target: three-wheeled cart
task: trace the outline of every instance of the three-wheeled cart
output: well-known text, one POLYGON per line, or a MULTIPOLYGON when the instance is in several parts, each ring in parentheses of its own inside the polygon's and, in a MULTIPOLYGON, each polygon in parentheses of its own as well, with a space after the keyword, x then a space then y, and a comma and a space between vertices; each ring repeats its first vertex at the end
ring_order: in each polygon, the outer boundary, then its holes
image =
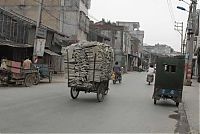
POLYGON ((0 69, 0 78, 1 84, 14 84, 18 85, 22 84, 27 87, 29 87, 35 84, 36 82, 37 84, 37 80, 36 79, 38 76, 39 75, 37 70, 29 69, 22 69, 21 68, 20 73, 16 73, 5 69, 0 69))
POLYGON ((113 50, 109 45, 101 43, 95 42, 79 42, 81 43, 74 44, 70 47, 68 48, 67 53, 67 64, 66 66, 68 74, 68 87, 72 87, 70 93, 72 98, 75 99, 78 97, 80 91, 87 93, 96 93, 97 95, 97 99, 99 102, 103 101, 104 97, 108 92, 109 88, 109 81, 111 78, 112 69, 113 63, 113 50))
POLYGON ((38 81, 37 77, 38 79, 39 74, 38 70, 33 68, 29 69, 23 69, 21 63, 21 62, 12 61, 8 60, 6 60, 6 68, 0 68, 0 80, 1 84, 15 84, 17 85, 22 84, 27 87, 29 87, 33 85, 38 82, 38 81))
POLYGON ((184 69, 185 61, 183 56, 177 56, 175 57, 162 57, 157 59, 156 66, 156 71, 155 80, 154 91, 153 95, 154 103, 155 105, 157 102, 157 100, 164 99, 169 99, 173 100, 176 104, 177 107, 182 100, 183 83, 184 75, 184 69))
POLYGON ((53 68, 48 66, 48 64, 34 64, 34 66, 38 69, 39 73, 39 81, 46 78, 49 80, 49 83, 53 82, 52 81, 52 76, 54 71, 53 68))
POLYGON ((96 67, 96 55, 95 55, 93 63, 93 70, 92 68, 93 73, 92 78, 93 76, 93 81, 87 82, 82 82, 73 84, 75 83, 71 82, 79 76, 76 76, 70 75, 70 71, 73 70, 74 70, 74 68, 70 68, 70 65, 76 64, 76 62, 69 62, 69 59, 67 63, 68 73, 68 87, 71 87, 70 94, 73 99, 76 99, 78 96, 80 91, 82 91, 86 93, 90 93, 92 92, 97 94, 97 99, 100 103, 101 102, 104 100, 104 96, 107 95, 109 88, 109 83, 110 77, 107 77, 107 79, 103 79, 98 82, 95 81, 95 75, 97 74, 95 74, 97 70, 95 69, 96 67))

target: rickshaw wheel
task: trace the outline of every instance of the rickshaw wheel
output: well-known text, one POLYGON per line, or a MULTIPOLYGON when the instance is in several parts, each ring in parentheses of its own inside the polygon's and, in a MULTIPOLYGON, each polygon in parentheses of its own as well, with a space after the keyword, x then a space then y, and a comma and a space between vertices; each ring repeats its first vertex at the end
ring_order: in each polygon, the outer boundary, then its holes
POLYGON ((79 93, 80 92, 76 89, 78 88, 72 87, 71 86, 71 90, 70 93, 72 98, 75 99, 78 97, 79 93))
POLYGON ((29 87, 33 85, 33 78, 32 74, 28 74, 25 76, 24 83, 26 87, 29 87))
POLYGON ((117 81, 113 80, 113 84, 116 84, 116 82, 117 81))
POLYGON ((154 99, 154 103, 156 106, 157 101, 158 100, 154 99))
POLYGON ((39 75, 40 74, 35 74, 34 81, 33 85, 34 83, 34 85, 38 85, 40 80, 39 75))
POLYGON ((100 103, 101 102, 104 100, 105 91, 104 86, 105 85, 101 84, 98 86, 97 93, 97 99, 100 103))
POLYGON ((178 107, 179 106, 179 102, 176 102, 176 106, 178 107))
POLYGON ((49 83, 53 82, 52 81, 52 72, 49 72, 49 83))
POLYGON ((108 93, 108 89, 106 89, 104 93, 104 95, 107 95, 108 93))

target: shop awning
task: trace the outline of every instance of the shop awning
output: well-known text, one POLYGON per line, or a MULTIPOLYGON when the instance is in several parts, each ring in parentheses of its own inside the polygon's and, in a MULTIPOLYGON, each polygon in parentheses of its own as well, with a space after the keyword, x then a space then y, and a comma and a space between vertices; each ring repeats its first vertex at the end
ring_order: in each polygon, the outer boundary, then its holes
POLYGON ((45 49, 44 51, 45 53, 50 55, 53 56, 60 56, 60 55, 48 49, 45 49))
POLYGON ((30 48, 34 46, 27 44, 22 44, 10 41, 0 39, 0 46, 8 46, 16 48, 30 48))

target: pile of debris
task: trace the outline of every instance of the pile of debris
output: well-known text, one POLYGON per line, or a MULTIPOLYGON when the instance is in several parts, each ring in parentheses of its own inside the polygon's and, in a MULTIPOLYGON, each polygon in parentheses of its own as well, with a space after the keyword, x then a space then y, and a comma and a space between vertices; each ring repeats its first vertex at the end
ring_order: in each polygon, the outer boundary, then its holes
POLYGON ((68 61, 65 63, 69 63, 66 66, 68 70, 68 82, 69 86, 78 86, 85 87, 92 86, 92 82, 100 82, 105 80, 109 80, 112 72, 113 60, 114 56, 113 55, 113 49, 108 45, 103 43, 95 42, 90 42, 84 41, 86 42, 80 42, 72 45, 68 47, 68 61))

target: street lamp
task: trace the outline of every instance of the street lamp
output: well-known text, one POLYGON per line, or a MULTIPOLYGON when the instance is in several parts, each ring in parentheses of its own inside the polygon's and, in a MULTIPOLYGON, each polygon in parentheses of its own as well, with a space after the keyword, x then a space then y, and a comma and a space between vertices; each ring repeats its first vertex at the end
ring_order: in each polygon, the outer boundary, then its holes
POLYGON ((189 11, 188 11, 184 8, 179 6, 176 7, 179 9, 185 11, 189 12, 189 14, 187 24, 187 44, 186 42, 187 46, 186 49, 187 53, 186 54, 185 75, 184 84, 187 86, 191 86, 192 82, 191 80, 192 76, 191 74, 192 70, 192 66, 193 52, 194 35, 195 25, 196 21, 195 23, 196 8, 197 4, 197 0, 191 0, 191 4, 188 3, 182 0, 178 0, 181 1, 182 1, 188 4, 189 6, 189 11))
POLYGON ((177 6, 178 9, 189 12, 189 11, 184 8, 185 7, 177 6))

